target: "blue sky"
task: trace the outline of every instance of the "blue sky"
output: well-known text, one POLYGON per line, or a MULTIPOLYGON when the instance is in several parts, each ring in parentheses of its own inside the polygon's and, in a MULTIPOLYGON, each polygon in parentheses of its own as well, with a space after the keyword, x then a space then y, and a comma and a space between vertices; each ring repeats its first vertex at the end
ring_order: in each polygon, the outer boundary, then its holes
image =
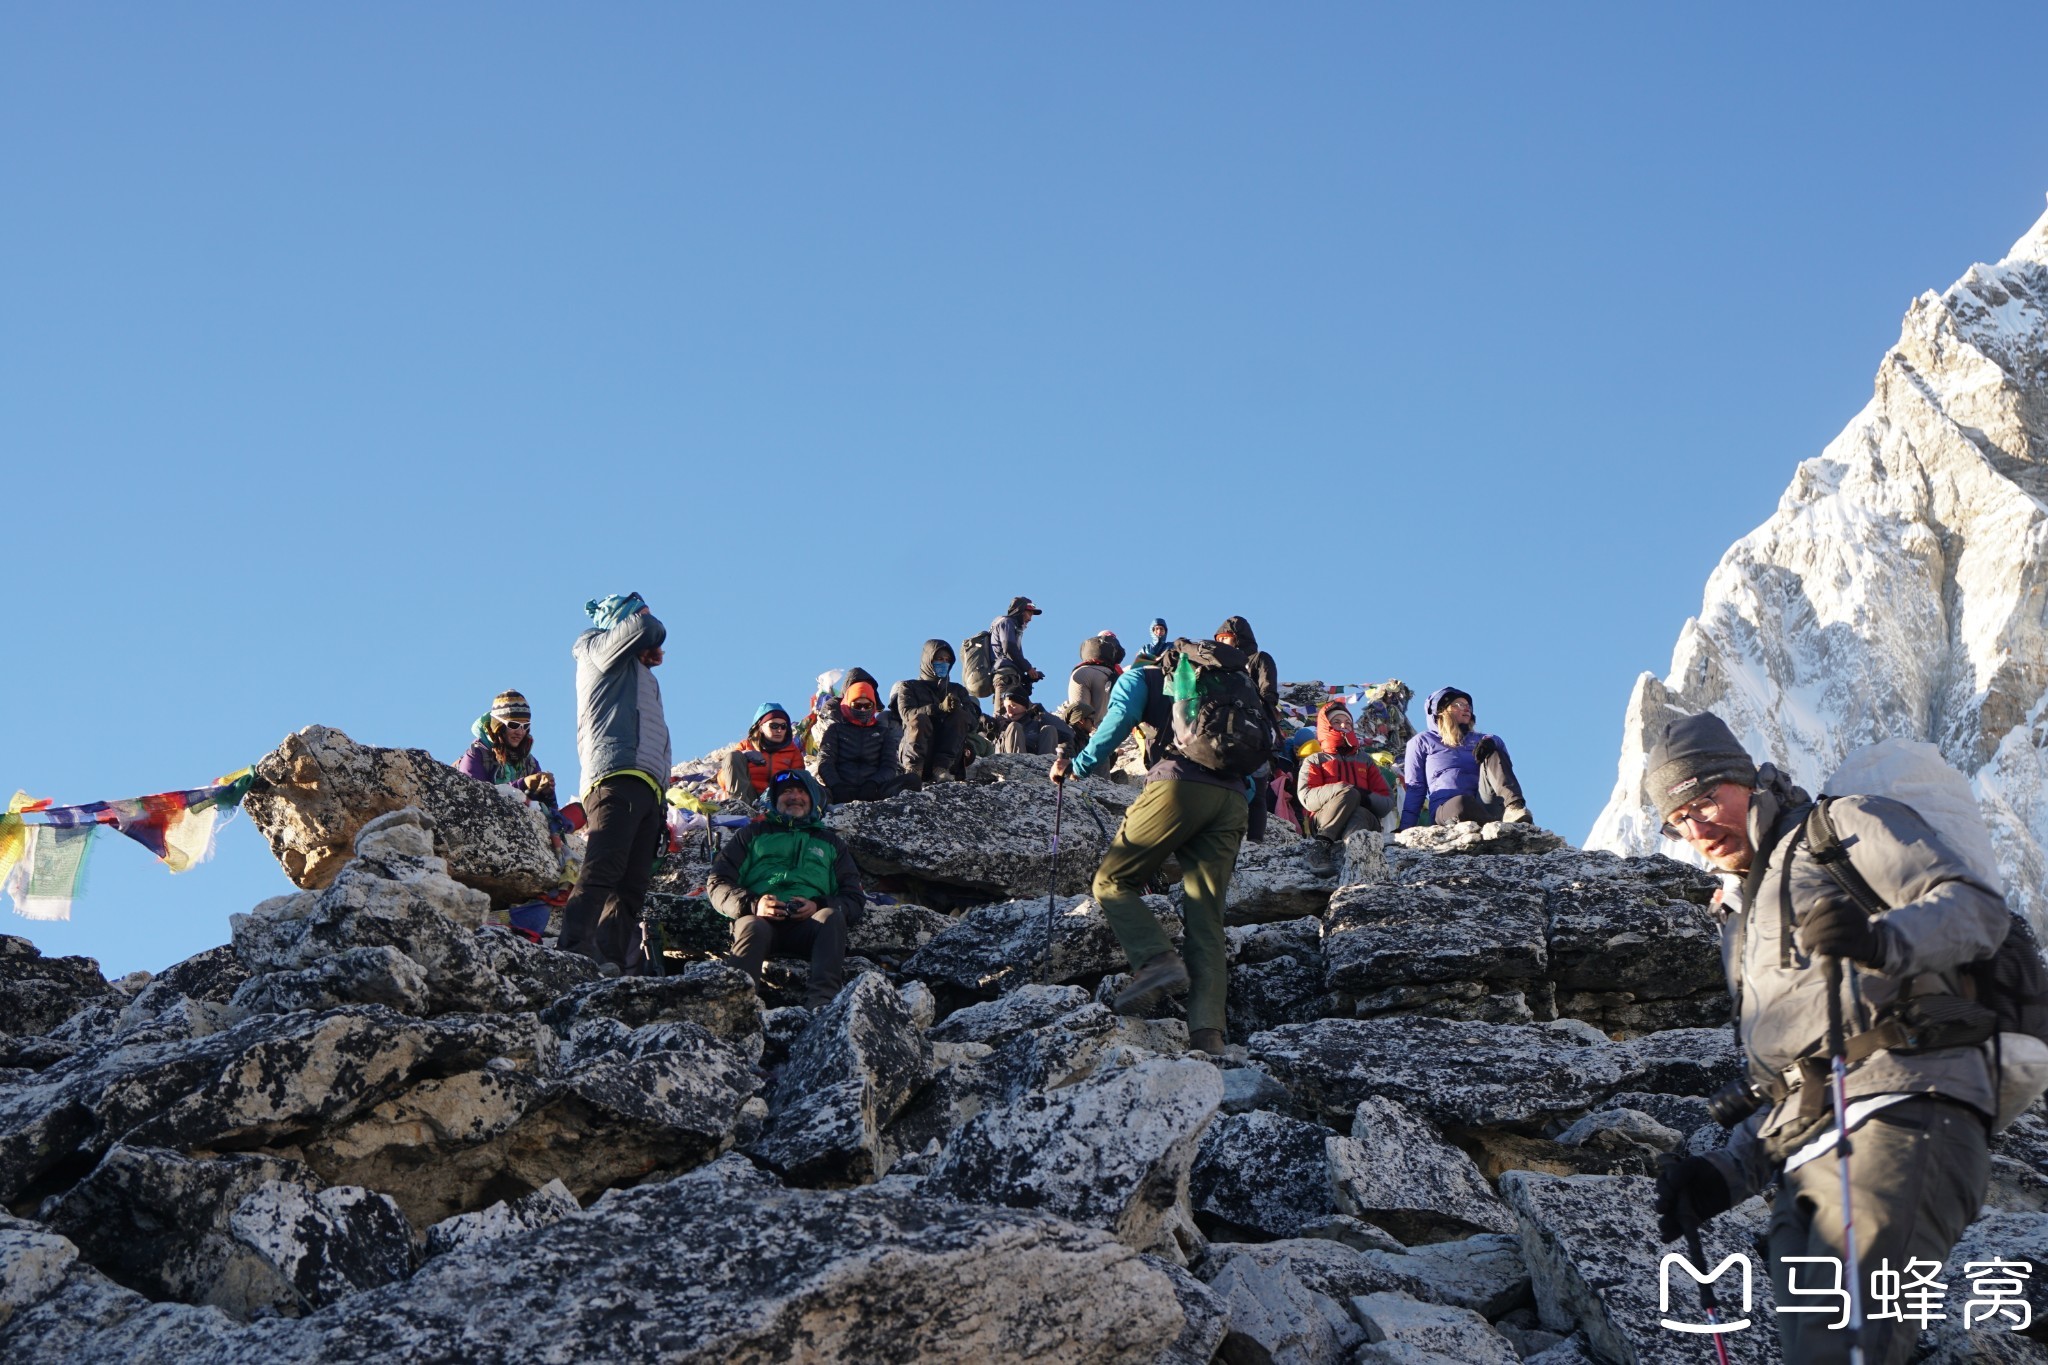
MULTIPOLYGON (((930 634, 959 640, 1023 591, 1047 609, 1026 642, 1049 673, 1103 626, 1134 636, 1158 612, 1189 633, 1243 613, 1288 675, 1459 684, 1515 752, 1539 820, 1582 838, 1612 785, 1624 701, 1639 670, 1659 672, 1719 553, 1768 515, 1792 471, 1859 409, 1908 300, 1999 254, 2040 214, 2048 184, 2048 114, 2004 56, 2048 45, 2041 7, 1187 6, 52 6, 0 4, 0 423, 14 604, 0 687, 0 784, 69 803, 189 786, 250 761, 308 722, 452 758, 493 692, 515 686, 534 699, 540 756, 574 781, 571 642, 587 597, 637 588, 672 628, 663 681, 680 757, 736 735, 763 697, 798 704, 819 669, 854 663, 899 677, 930 634)), ((152 970, 226 938, 226 915, 289 888, 244 817, 211 864, 175 879, 126 841, 104 837, 71 923, 0 922, 51 951, 152 970)))

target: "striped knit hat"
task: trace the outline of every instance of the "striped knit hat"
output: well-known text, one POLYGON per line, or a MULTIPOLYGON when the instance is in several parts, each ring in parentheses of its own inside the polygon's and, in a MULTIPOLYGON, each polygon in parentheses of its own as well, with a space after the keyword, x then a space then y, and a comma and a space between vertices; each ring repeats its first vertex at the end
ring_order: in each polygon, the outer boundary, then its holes
POLYGON ((519 691, 507 690, 497 695, 492 702, 489 713, 492 719, 502 722, 530 722, 531 710, 526 698, 519 691))

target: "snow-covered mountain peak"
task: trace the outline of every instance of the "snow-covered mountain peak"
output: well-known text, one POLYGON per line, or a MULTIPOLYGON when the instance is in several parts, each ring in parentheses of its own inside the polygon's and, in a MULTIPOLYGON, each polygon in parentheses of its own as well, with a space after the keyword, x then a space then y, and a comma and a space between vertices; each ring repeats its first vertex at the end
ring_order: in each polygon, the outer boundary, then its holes
POLYGON ((1647 749, 1670 711, 1714 710, 1728 720, 1758 758, 1777 762, 1815 790, 1850 750, 1893 734, 1931 741, 1973 781, 2014 901, 2048 928, 2048 518, 2048 213, 1998 263, 1974 266, 1945 292, 1921 294, 1907 310, 1899 341, 1880 362, 1871 401, 1818 456, 1799 465, 1772 518, 1731 547, 1708 578, 1701 612, 1682 627, 1667 677, 1641 676, 1628 705, 1617 786, 1588 840, 1588 846, 1644 853, 1664 846, 1642 789, 1647 749))

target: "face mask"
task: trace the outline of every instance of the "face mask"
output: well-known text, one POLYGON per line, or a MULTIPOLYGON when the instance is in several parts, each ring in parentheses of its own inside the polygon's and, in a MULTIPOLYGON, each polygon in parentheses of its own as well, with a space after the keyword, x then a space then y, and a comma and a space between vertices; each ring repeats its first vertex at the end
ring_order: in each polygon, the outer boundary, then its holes
POLYGON ((953 666, 952 660, 937 662, 934 666, 934 679, 942 681, 947 679, 953 666))

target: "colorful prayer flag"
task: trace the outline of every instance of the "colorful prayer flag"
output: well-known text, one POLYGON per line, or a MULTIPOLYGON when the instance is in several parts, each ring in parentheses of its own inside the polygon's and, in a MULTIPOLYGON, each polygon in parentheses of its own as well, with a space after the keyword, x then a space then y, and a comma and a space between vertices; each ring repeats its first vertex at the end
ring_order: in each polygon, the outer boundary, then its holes
POLYGON ((61 826, 39 825, 26 827, 27 849, 8 880, 6 891, 14 901, 16 912, 25 918, 40 920, 69 920, 72 901, 83 887, 86 857, 95 830, 93 826, 61 826))

